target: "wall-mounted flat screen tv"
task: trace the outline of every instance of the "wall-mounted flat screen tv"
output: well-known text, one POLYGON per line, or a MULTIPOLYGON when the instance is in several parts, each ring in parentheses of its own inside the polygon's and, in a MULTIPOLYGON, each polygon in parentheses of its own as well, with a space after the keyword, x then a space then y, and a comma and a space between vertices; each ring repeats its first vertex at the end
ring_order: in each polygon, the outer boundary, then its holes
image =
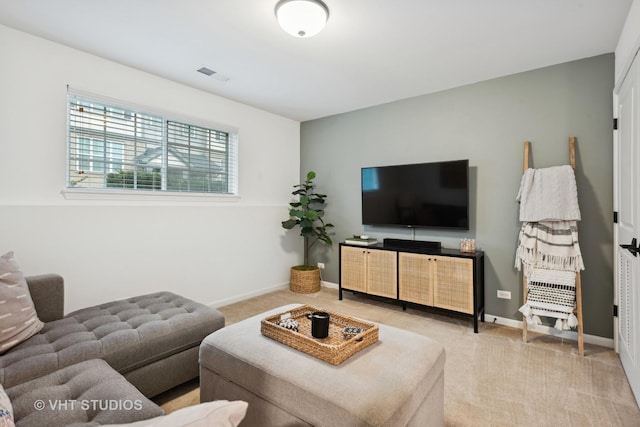
POLYGON ((469 230, 469 160, 461 160, 362 168, 361 175, 362 209, 362 221, 364 225, 416 227, 442 229, 469 230))

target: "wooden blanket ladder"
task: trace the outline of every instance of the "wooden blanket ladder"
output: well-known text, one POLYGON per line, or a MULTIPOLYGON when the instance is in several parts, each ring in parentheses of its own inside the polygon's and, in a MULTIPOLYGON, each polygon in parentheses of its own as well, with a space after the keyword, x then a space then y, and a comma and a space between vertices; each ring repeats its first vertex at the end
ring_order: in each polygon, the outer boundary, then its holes
MULTIPOLYGON (((576 307, 574 311, 578 320, 577 330, 578 336, 578 348, 580 356, 584 356, 583 322, 582 302, 581 283, 581 276, 579 270, 576 274, 576 307)), ((569 157, 571 166, 575 171, 575 142, 576 138, 573 136, 569 136, 569 157)), ((531 146, 531 142, 527 141, 524 144, 524 172, 529 168, 529 162, 531 146)), ((523 284, 523 303, 526 304, 528 287, 527 284, 527 279, 523 272, 522 276, 523 284)), ((527 335, 528 332, 526 319, 523 315, 523 324, 522 326, 523 340, 526 344, 528 342, 527 335)))

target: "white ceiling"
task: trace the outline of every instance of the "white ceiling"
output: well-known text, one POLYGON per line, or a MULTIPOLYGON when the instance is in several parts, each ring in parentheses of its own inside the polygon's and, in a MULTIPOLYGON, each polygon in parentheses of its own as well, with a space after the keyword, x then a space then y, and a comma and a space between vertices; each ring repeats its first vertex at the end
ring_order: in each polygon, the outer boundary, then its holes
POLYGON ((0 23, 139 69, 299 121, 309 120, 564 62, 614 51, 632 0, 324 0, 331 13, 325 30, 313 38, 297 39, 282 31, 275 20, 274 9, 277 0, 0 0, 0 23), (195 71, 203 65, 230 78, 226 83, 195 71))

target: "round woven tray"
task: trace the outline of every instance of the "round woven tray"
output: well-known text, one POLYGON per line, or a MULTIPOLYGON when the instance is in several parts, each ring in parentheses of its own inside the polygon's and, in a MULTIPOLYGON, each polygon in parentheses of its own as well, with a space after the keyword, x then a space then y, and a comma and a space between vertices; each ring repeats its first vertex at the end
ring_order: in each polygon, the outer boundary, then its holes
POLYGON ((314 293, 320 291, 320 270, 317 268, 310 270, 299 270, 294 267, 291 268, 290 281, 290 291, 298 293, 314 293))

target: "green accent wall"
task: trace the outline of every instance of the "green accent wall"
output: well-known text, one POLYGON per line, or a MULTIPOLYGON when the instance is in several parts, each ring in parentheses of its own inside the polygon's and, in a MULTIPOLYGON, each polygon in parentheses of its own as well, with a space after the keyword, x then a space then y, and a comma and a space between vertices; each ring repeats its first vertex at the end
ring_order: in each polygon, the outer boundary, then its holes
MULTIPOLYGON (((579 225, 579 238, 586 270, 582 273, 584 333, 607 338, 613 338, 612 306, 613 302, 613 172, 612 93, 614 85, 614 54, 607 54, 526 72, 302 123, 301 128, 301 176, 309 170, 316 170, 318 190, 329 195, 326 218, 336 226, 335 243, 352 234, 364 232, 380 239, 387 237, 422 240, 440 240, 444 247, 458 248, 460 238, 475 238, 479 249, 485 251, 485 301, 487 314, 521 320, 518 310, 522 300, 521 276, 514 267, 514 256, 519 228, 518 205, 515 200, 523 170, 523 142, 532 141, 533 167, 540 168, 569 163, 568 137, 573 134, 577 137, 576 174, 582 220, 579 225), (361 222, 360 167, 465 159, 470 161, 470 199, 471 227, 468 232, 457 232, 363 226, 361 222), (497 299, 496 290, 511 291, 512 300, 497 299)), ((336 243, 331 249, 317 248, 315 259, 326 264, 322 280, 338 283, 338 247, 336 243)))

